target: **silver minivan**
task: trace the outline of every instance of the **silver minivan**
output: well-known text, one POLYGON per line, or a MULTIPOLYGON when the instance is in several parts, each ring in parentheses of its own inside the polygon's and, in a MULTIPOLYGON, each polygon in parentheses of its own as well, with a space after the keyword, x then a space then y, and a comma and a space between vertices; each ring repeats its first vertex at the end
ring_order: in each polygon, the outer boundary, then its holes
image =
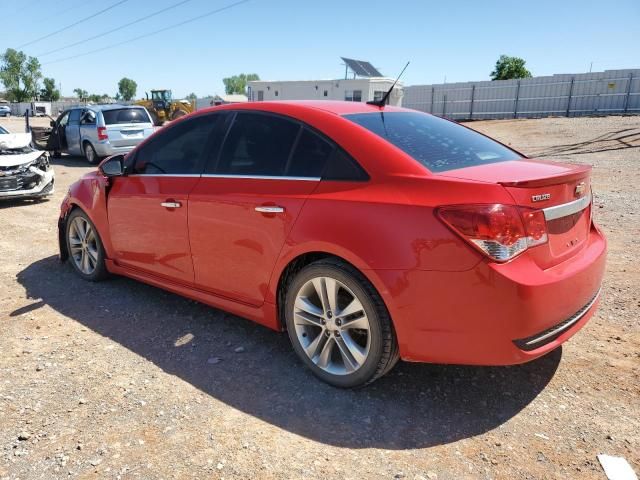
POLYGON ((143 106, 111 105, 94 105, 72 108, 63 112, 56 120, 51 122, 52 129, 47 144, 47 149, 54 151, 54 157, 64 152, 73 155, 84 156, 88 162, 94 164, 99 162, 102 158, 119 153, 127 153, 149 136, 154 132, 153 124, 148 112, 143 106))

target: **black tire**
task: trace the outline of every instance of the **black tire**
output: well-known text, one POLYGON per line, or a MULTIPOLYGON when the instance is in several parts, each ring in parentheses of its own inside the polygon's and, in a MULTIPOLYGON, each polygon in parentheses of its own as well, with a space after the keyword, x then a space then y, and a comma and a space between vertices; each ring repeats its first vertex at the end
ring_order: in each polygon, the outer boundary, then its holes
POLYGON ((110 276, 105 264, 105 253, 100 236, 95 226, 84 212, 77 207, 69 215, 66 221, 65 228, 65 239, 67 250, 69 257, 68 259, 76 273, 85 280, 94 282, 104 280, 110 276), (81 218, 91 227, 95 235, 95 241, 97 254, 97 258, 94 270, 90 273, 86 273, 81 270, 75 257, 72 248, 70 237, 70 230, 76 218, 81 218))
POLYGON ((398 344, 389 313, 381 297, 371 283, 356 269, 350 265, 337 259, 323 259, 303 267, 286 287, 285 313, 285 322, 292 345, 296 353, 318 378, 331 385, 342 388, 352 388, 364 386, 371 383, 391 370, 399 359, 398 344), (370 348, 366 359, 358 369, 350 373, 333 374, 324 370, 314 363, 305 352, 296 332, 294 321, 294 305, 298 294, 306 283, 317 277, 331 277, 349 288, 362 304, 369 322, 370 348))
POLYGON ((89 142, 85 142, 83 146, 83 150, 84 156, 88 163, 94 165, 100 163, 101 158, 97 154, 94 147, 89 142))
POLYGON ((175 110, 172 115, 171 120, 175 120, 184 116, 187 115, 187 112, 183 110, 175 110))

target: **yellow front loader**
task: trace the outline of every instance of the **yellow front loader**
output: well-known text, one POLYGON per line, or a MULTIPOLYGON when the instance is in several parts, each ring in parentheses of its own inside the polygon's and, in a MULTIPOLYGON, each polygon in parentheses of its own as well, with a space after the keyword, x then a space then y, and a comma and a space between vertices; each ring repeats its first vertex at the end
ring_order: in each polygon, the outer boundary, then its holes
POLYGON ((149 112, 153 119, 154 125, 162 125, 169 120, 174 120, 187 114, 195 111, 195 102, 190 102, 187 100, 173 100, 171 90, 151 90, 151 99, 147 93, 145 99, 137 101, 136 105, 144 106, 149 112))

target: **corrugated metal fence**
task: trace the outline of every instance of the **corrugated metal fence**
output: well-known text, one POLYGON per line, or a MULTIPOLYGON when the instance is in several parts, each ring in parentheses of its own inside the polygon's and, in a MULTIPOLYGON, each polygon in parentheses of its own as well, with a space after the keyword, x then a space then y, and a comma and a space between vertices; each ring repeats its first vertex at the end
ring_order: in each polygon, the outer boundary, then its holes
POLYGON ((524 118, 552 116, 579 116, 584 115, 640 113, 640 69, 629 69, 579 74, 565 74, 516 80, 489 81, 409 86, 404 88, 403 107, 410 108, 457 120, 485 119, 524 118))

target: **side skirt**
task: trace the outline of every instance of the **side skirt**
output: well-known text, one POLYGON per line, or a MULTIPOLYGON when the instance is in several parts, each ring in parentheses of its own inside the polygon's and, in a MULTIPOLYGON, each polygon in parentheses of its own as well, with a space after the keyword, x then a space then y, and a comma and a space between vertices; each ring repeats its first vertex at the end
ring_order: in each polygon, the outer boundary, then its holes
POLYGON ((248 319, 274 330, 283 331, 277 319, 276 305, 266 302, 261 307, 256 307, 240 303, 226 298, 220 297, 196 288, 156 277, 141 271, 117 265, 113 260, 106 259, 107 270, 111 273, 128 277, 142 282, 200 302, 210 306, 248 319))

